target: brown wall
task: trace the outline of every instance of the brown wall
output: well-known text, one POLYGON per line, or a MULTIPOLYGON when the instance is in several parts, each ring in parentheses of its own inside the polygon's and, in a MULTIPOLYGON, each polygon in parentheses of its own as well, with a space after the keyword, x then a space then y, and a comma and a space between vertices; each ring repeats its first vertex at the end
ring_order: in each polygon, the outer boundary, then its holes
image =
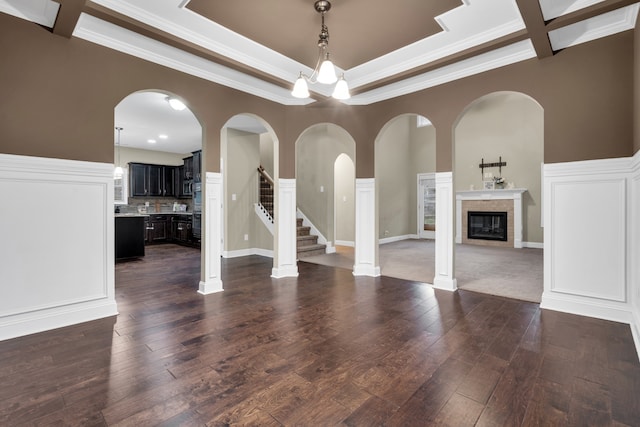
POLYGON ((418 113, 430 119, 436 128, 437 140, 437 172, 452 171, 452 158, 453 128, 459 116, 472 101, 486 94, 498 91, 517 91, 530 96, 543 106, 545 116, 544 149, 544 162, 549 163, 628 156, 632 154, 633 128, 632 118, 633 104, 632 99, 633 33, 629 31, 567 49, 550 58, 542 60, 533 59, 432 88, 421 92, 382 102, 370 107, 368 122, 374 124, 378 130, 392 118, 401 113, 418 113))
POLYGON ((0 54, 3 62, 0 68, 0 88, 4 94, 0 109, 0 152, 4 153, 113 163, 114 107, 126 96, 136 91, 152 89, 174 93, 185 100, 203 126, 203 143, 206 159, 206 171, 219 171, 220 131, 225 122, 236 113, 252 112, 266 119, 277 133, 282 133, 284 126, 284 110, 280 105, 106 48, 76 38, 68 39, 54 35, 37 25, 0 13, 0 54))
POLYGON ((325 106, 286 107, 102 47, 79 39, 58 37, 34 24, 0 13, 0 93, 4 94, 0 108, 0 152, 4 153, 105 162, 113 162, 113 108, 131 92, 148 89, 168 91, 184 98, 203 125, 206 171, 219 171, 220 129, 229 118, 238 113, 253 113, 265 119, 276 133, 280 146, 280 178, 295 178, 295 142, 303 130, 316 123, 329 122, 341 126, 350 133, 356 142, 356 177, 374 177, 374 141, 385 123, 400 114, 413 113, 424 115, 433 122, 437 133, 437 171, 452 171, 453 128, 461 112, 474 100, 488 93, 507 90, 523 92, 537 100, 545 110, 545 139, 544 158, 547 163, 628 156, 639 146, 638 137, 634 138, 633 110, 634 54, 634 32, 630 31, 567 49, 542 61, 533 59, 405 96, 368 106, 352 107, 329 104, 325 106))

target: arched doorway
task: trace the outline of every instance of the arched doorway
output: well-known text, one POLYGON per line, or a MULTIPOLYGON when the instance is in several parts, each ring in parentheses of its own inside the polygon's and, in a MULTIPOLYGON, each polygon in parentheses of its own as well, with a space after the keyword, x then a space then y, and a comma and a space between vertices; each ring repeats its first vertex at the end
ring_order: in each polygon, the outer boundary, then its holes
POLYGON ((223 244, 222 255, 225 259, 251 255, 258 255, 274 258, 274 253, 276 228, 274 224, 277 195, 278 169, 278 141, 271 127, 261 118, 252 114, 246 113, 233 116, 225 124, 221 132, 221 169, 223 176, 223 244), (267 188, 261 189, 265 184, 267 188))
MULTIPOLYGON (((122 168, 122 175, 115 176, 116 260, 140 260, 150 256, 172 258, 188 256, 193 258, 192 266, 196 271, 200 270, 200 250, 204 237, 201 231, 201 167, 203 130, 197 117, 178 96, 164 91, 146 90, 133 93, 124 98, 114 109, 115 157, 117 166, 122 168)), ((199 281, 194 277, 194 290, 199 281)))
POLYGON ((430 233, 435 232, 435 171, 436 135, 434 127, 427 118, 414 114, 404 114, 389 121, 380 132, 376 140, 375 149, 375 172, 377 192, 377 200, 379 259, 382 275, 432 283, 435 273, 435 235, 430 233))
POLYGON ((513 92, 496 92, 484 96, 472 102, 460 115, 454 127, 454 186, 456 193, 456 277, 459 288, 539 302, 543 289, 542 250, 543 245, 541 167, 543 160, 544 132, 544 111, 537 102, 525 94, 513 92))
POLYGON ((355 236, 355 140, 342 128, 329 122, 312 126, 303 132, 296 142, 296 193, 298 218, 303 236, 298 236, 297 250, 299 259, 307 261, 339 266, 345 268, 353 268, 353 252, 355 236), (338 254, 334 257, 326 257, 325 254, 338 254))

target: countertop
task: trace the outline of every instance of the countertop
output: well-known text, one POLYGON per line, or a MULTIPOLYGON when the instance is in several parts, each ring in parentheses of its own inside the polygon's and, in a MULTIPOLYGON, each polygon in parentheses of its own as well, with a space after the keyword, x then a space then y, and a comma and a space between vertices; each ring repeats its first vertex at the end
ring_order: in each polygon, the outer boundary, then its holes
POLYGON ((183 212, 179 211, 181 212, 163 212, 155 213, 157 212, 137 213, 115 213, 114 216, 117 217, 147 217, 153 215, 183 215, 192 216, 194 212, 183 212))

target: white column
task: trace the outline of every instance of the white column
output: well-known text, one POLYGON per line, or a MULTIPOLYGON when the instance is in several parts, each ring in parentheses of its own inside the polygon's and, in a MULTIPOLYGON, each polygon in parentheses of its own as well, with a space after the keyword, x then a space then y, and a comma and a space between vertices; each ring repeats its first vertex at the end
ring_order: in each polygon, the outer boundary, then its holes
POLYGON ((380 269, 376 255, 377 245, 376 209, 375 196, 375 178, 368 178, 366 179, 356 179, 355 210, 356 210, 355 231, 355 260, 353 270, 354 276, 371 276, 375 277, 380 276, 380 269))
POLYGON ((296 220, 296 179, 278 179, 275 191, 275 225, 274 264, 272 271, 272 277, 276 278, 291 277, 298 277, 296 238, 297 233, 296 220))
POLYGON ((223 204, 222 177, 222 173, 206 172, 206 180, 203 193, 204 207, 202 222, 204 237, 202 240, 204 252, 203 253, 203 279, 200 283, 198 293, 205 295, 223 291, 223 284, 221 278, 221 251, 222 229, 222 208, 223 204))
POLYGON ((518 192, 513 194, 514 216, 514 248, 523 248, 523 220, 522 197, 522 192, 518 192))
POLYGON ((453 209, 454 205, 452 172, 436 173, 436 229, 435 252, 435 263, 436 273, 433 282, 435 288, 452 291, 457 290, 457 282, 455 278, 454 264, 454 220, 453 209))

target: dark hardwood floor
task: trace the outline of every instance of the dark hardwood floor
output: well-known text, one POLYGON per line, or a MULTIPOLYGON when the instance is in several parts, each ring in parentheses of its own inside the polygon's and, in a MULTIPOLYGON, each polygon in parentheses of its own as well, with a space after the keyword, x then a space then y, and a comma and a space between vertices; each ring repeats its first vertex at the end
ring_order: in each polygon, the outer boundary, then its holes
POLYGON ((398 279, 354 277, 351 271, 301 262, 299 279, 270 279, 271 259, 256 256, 222 261, 225 292, 204 297, 196 293, 200 267, 199 251, 174 245, 148 246, 145 259, 116 264, 116 293, 120 316, 11 340, 0 342, 0 425, 175 426, 181 425, 414 426, 438 425, 465 426, 640 425, 640 368, 628 325, 542 310, 536 304, 462 291, 455 294, 434 290, 430 286, 398 279))

